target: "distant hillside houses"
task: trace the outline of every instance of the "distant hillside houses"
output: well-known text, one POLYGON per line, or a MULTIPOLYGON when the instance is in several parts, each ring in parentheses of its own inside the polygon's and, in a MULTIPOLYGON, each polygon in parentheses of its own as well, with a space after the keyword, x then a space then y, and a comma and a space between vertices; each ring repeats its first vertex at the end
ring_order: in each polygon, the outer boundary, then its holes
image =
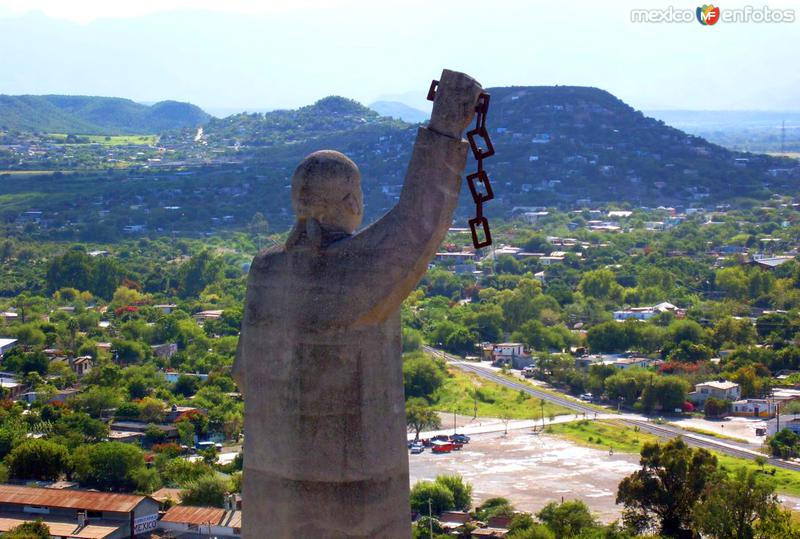
POLYGON ((575 368, 588 372, 589 366, 596 365, 612 366, 621 370, 625 370, 634 367, 643 369, 653 367, 657 367, 663 364, 663 360, 643 357, 627 353, 621 354, 589 354, 580 356, 575 358, 575 368))
POLYGON ((660 313, 670 312, 677 318, 684 318, 686 314, 685 310, 677 307, 669 302, 664 302, 648 307, 634 307, 613 312, 613 317, 615 321, 638 320, 646 321, 660 313))

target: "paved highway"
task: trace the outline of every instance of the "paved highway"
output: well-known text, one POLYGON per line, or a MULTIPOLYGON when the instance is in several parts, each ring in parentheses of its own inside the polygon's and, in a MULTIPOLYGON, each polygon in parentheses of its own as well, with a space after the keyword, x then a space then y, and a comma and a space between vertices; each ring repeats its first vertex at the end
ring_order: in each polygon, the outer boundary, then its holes
MULTIPOLYGON (((730 456, 748 459, 754 459, 762 454, 745 444, 701 435, 682 429, 676 426, 655 424, 645 417, 633 414, 621 414, 618 420, 664 439, 669 439, 681 436, 687 444, 719 452, 730 456)), ((452 365, 466 372, 472 373, 512 389, 523 392, 561 406, 591 418, 596 413, 602 413, 597 408, 568 397, 540 390, 528 384, 511 380, 473 362, 466 362, 459 358, 428 346, 423 346, 425 352, 438 357, 443 357, 452 365)), ((771 465, 789 470, 800 471, 800 464, 769 457, 768 461, 771 465)))

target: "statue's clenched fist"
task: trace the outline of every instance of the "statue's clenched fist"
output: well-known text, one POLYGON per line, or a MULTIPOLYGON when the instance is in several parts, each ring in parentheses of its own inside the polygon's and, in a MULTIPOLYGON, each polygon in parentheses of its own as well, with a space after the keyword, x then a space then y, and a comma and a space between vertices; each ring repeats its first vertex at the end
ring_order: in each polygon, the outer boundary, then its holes
POLYGON ((436 93, 429 128, 439 133, 456 138, 460 138, 464 130, 472 120, 479 97, 483 90, 480 84, 473 78, 463 73, 447 70, 443 70, 436 93))

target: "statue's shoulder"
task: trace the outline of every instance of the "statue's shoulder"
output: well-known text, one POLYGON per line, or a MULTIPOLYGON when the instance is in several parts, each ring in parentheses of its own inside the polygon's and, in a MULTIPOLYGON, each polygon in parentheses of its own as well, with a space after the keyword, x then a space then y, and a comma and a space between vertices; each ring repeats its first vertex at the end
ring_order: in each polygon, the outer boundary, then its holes
POLYGON ((254 258, 251 265, 251 272, 255 271, 258 272, 267 269, 285 257, 287 253, 284 245, 275 245, 259 252, 254 258))

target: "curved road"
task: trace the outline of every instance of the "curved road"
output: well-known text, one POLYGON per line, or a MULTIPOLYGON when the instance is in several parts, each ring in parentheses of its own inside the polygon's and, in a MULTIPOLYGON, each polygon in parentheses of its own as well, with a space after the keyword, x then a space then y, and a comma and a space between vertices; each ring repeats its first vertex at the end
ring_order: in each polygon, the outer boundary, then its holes
MULTIPOLYGON (((707 449, 735 457, 753 460, 759 456, 766 456, 754 450, 748 445, 728 440, 721 440, 687 431, 676 426, 654 424, 642 415, 640 419, 631 417, 623 414, 618 420, 664 439, 670 439, 681 436, 688 445, 707 449)), ((535 388, 528 384, 514 381, 499 375, 491 370, 463 360, 458 357, 450 355, 429 346, 423 346, 424 351, 437 357, 443 357, 453 366, 515 390, 524 392, 528 394, 579 413, 592 414, 598 413, 598 409, 568 397, 555 395, 535 388)), ((800 464, 795 463, 771 457, 767 457, 768 463, 774 466, 795 471, 800 471, 800 464)))

